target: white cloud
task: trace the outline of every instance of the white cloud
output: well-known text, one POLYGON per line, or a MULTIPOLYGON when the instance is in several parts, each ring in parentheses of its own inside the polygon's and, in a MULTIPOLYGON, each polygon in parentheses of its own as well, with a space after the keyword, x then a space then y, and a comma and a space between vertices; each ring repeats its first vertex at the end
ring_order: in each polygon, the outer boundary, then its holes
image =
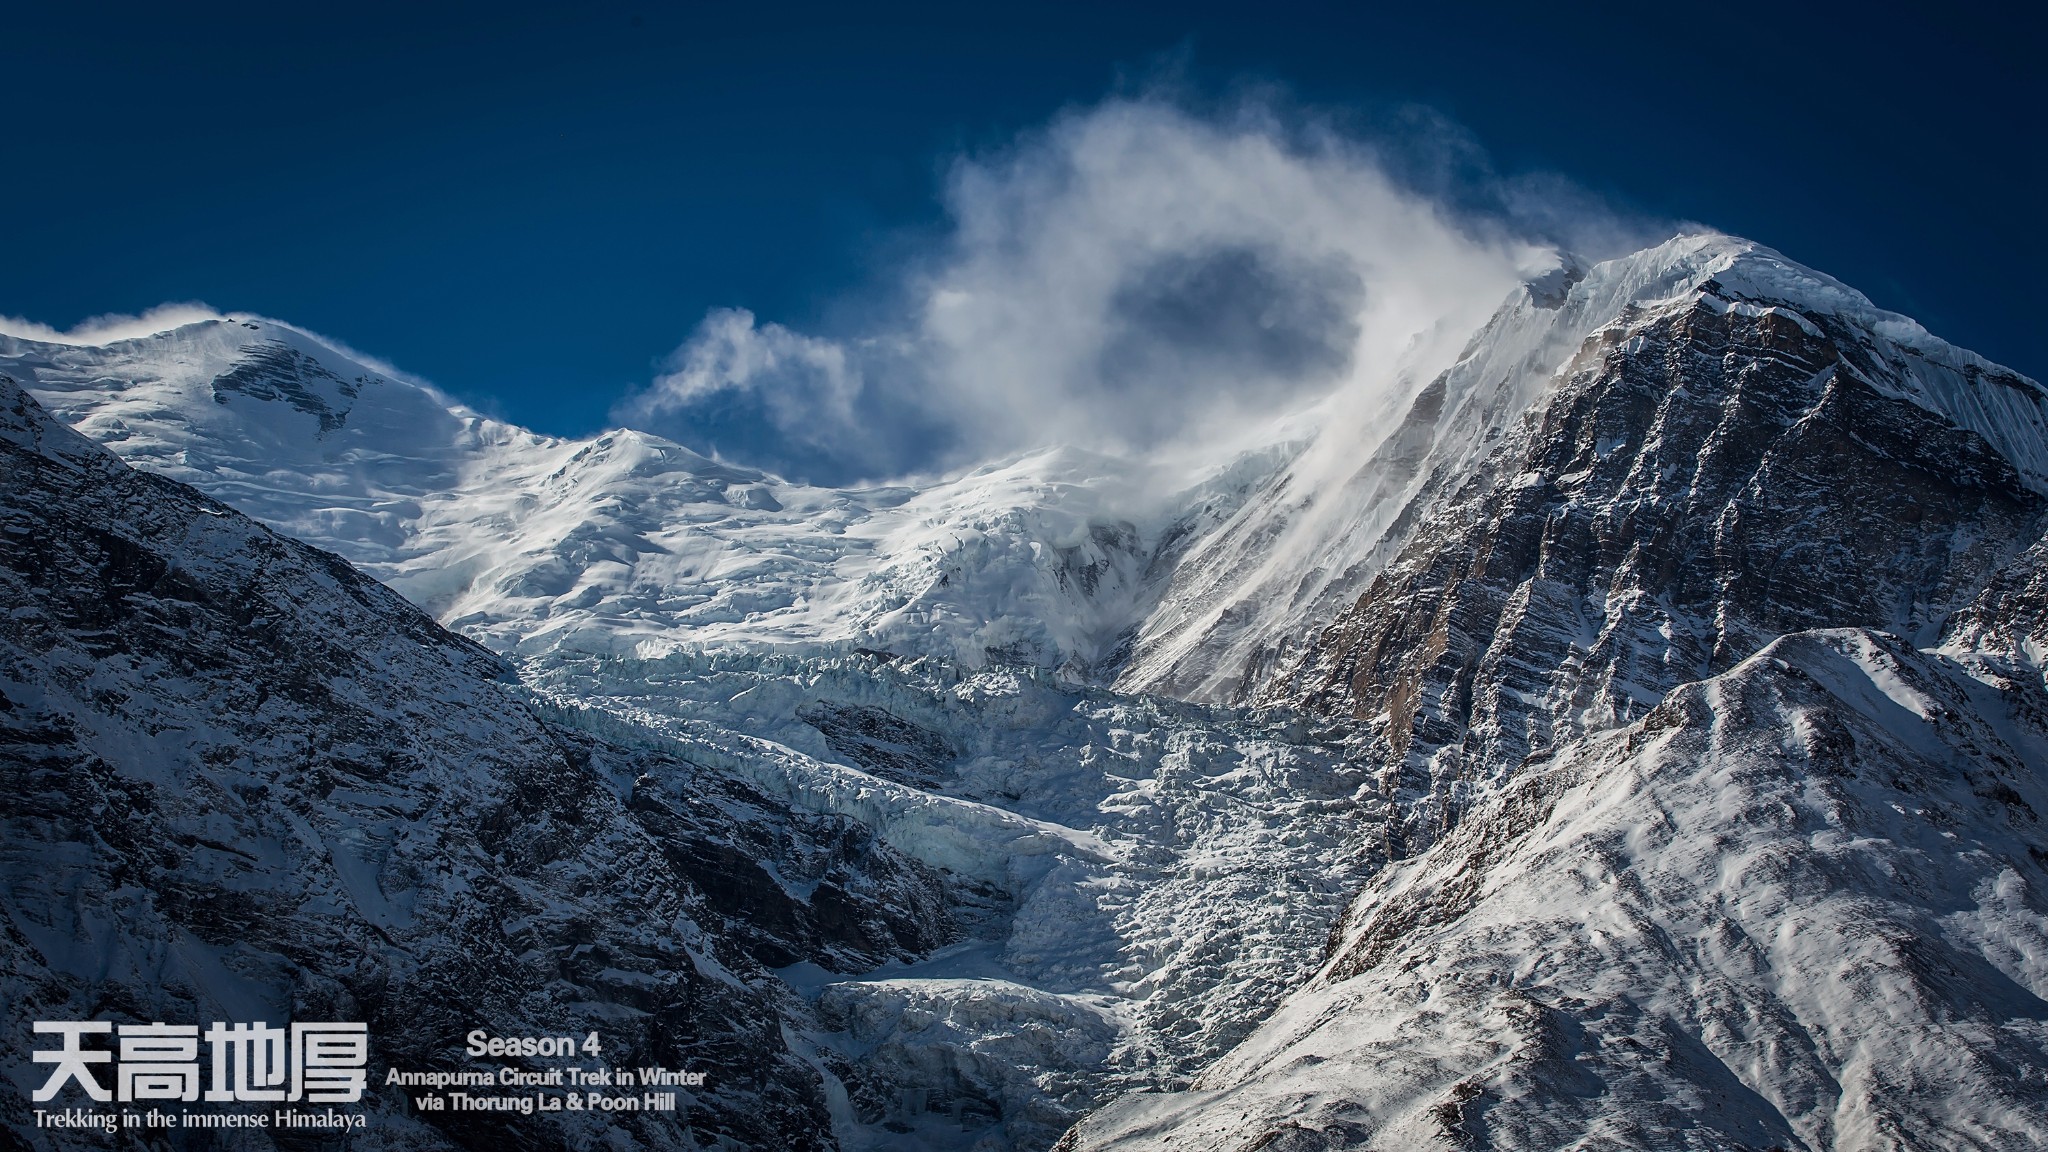
POLYGON ((731 390, 754 390, 760 392, 773 420, 792 429, 806 442, 812 441, 810 423, 820 430, 843 425, 853 418, 853 402, 862 385, 844 347, 832 341, 800 334, 776 323, 758 326, 752 313, 743 309, 715 309, 707 315, 692 338, 670 357, 667 370, 639 400, 637 410, 652 417, 687 408, 731 390))
POLYGON ((1287 126, 1264 105, 1222 119, 1198 117, 1161 98, 1118 99, 1065 115, 997 155, 958 160, 945 186, 950 234, 883 289, 896 301, 893 322, 845 341, 805 335, 738 311, 713 311, 655 384, 619 408, 621 419, 819 480, 950 467, 1060 442, 1113 452, 1213 453, 1304 407, 1336 396, 1338 411, 1381 408, 1432 360, 1445 360, 1520 279, 1554 257, 1503 215, 1459 214, 1393 178, 1374 147, 1315 124, 1287 126), (755 417, 770 430, 737 431, 755 417))

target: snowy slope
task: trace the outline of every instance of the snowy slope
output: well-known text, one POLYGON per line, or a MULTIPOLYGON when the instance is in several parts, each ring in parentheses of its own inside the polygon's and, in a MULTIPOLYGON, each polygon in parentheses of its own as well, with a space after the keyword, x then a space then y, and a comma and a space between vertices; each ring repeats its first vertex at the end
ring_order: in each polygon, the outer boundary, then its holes
POLYGON ((1186 510, 1214 497, 1140 463, 1057 449, 986 467, 942 483, 849 490, 814 488, 703 457, 667 440, 624 429, 581 441, 543 437, 481 416, 275 321, 218 320, 96 348, 0 338, 0 372, 15 377, 60 417, 134 464, 191 484, 289 534, 338 552, 456 628, 503 651, 571 650, 626 653, 670 647, 873 647, 941 655, 975 666, 993 659, 1063 665, 1082 677, 1113 661, 1164 579, 1154 560, 1186 510))
POLYGON ((1322 971, 1253 1037, 1182 1093, 1130 1095, 1088 1119, 1062 1146, 1074 1149, 1255 1148, 2035 1149, 2048 1142, 2048 785, 2048 699, 2039 682, 2001 689, 1973 679, 1955 662, 1867 631, 1790 635, 1723 675, 1679 690, 1635 726, 1583 742, 1516 779, 1425 855, 1385 871, 1358 899, 1322 971))
POLYGON ((1866 360, 1871 385, 1986 439, 2035 492, 2048 492, 2048 390, 1932 336, 1908 318, 1878 309, 1858 292, 1747 240, 1704 232, 1683 236, 1631 255, 1585 268, 1567 257, 1556 271, 1519 289, 1469 342, 1458 361, 1417 389, 1405 413, 1370 412, 1331 422, 1314 442, 1252 493, 1226 525, 1190 548, 1157 610, 1147 619, 1118 685, 1195 699, 1250 700, 1314 644, 1314 634, 1355 601, 1518 425, 1555 397, 1571 371, 1598 365, 1579 356, 1595 333, 1612 334, 1592 351, 1601 357, 1658 317, 1696 306, 1794 317, 1802 310, 1834 320, 1837 334, 1866 360))

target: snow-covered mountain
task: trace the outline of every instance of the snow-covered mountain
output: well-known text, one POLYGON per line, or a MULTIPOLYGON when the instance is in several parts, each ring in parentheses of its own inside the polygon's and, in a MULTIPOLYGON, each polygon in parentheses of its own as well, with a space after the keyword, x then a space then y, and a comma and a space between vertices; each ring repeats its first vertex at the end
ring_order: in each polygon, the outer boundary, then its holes
POLYGON ((1459 365, 1432 384, 1367 476, 1412 485, 1354 599, 1333 621, 1297 620, 1294 648, 1247 670, 1236 691, 1366 723, 1397 859, 1355 899, 1319 973, 1253 1037, 1181 1093, 1129 1095, 1070 1132, 1062 1148, 2033 1148, 2048 1134, 2048 905, 2038 897, 2048 879, 2048 697, 2041 665, 2048 390, 1941 342, 1847 289, 1750 244, 1705 236, 1591 269, 1552 305, 1585 338, 1532 393, 1493 369, 1475 410, 1465 363, 1497 353, 1501 327, 1527 315, 1538 295, 1512 302, 1459 365), (1617 278, 1645 286, 1591 328, 1570 319, 1572 303, 1617 278))
POLYGON ((281 323, 222 318, 101 347, 41 343, 0 335, 0 370, 19 380, 53 412, 133 464, 193 485, 291 535, 337 552, 459 630, 502 651, 656 652, 677 647, 828 650, 868 647, 944 656, 976 667, 993 659, 1067 666, 1080 677, 1113 663, 1164 580, 1163 553, 1187 533, 1189 517, 1213 516, 1248 485, 1247 464, 1186 485, 1143 463, 1055 448, 937 483, 844 490, 798 485, 628 429, 576 441, 545 437, 487 418, 281 323))
MULTIPOLYGON (((1757 415, 1749 409, 1779 403, 1772 387, 1803 368, 1798 386, 1830 397, 1829 417, 1845 403, 1836 394, 1859 387, 1925 411, 1928 422, 1979 438, 2030 493, 2048 492, 2048 397, 2038 385, 1935 338, 1907 318, 1880 310, 1854 290, 1751 242, 1700 233, 1588 268, 1565 257, 1559 269, 1519 290, 1470 341, 1458 361, 1420 387, 1400 420, 1332 427, 1261 486, 1222 527, 1189 550, 1160 606, 1146 621, 1119 686, 1202 699, 1276 699, 1300 692, 1272 684, 1277 676, 1300 682, 1318 632, 1363 596, 1418 535, 1465 506, 1506 507, 1508 486, 1564 481, 1577 502, 1629 503, 1644 493, 1673 506, 1665 515, 1708 527, 1722 510, 1691 490, 1697 458, 1715 466, 1699 478, 1739 488, 1729 447, 1778 460, 1759 420, 1796 422, 1807 410, 1757 415), (1735 422, 1708 421, 1681 444, 1667 440, 1676 417, 1700 421, 1723 403, 1740 406, 1735 422), (1588 440, 1557 402, 1565 391, 1581 396, 1576 422, 1605 421, 1588 440), (1613 376, 1634 372, 1640 411, 1623 411, 1613 376), (1644 451, 1680 473, 1661 477, 1634 469, 1644 451), (1843 375, 1831 393, 1820 373, 1840 361, 1843 375)), ((1844 485, 1837 500, 1863 495, 1844 485)))
POLYGON ((61 417, 134 464, 189 483, 292 535, 338 552, 461 631, 501 651, 649 654, 676 649, 889 650, 965 663, 1032 662, 1134 690, 1209 701, 1299 700, 1328 661, 1316 639, 1454 505, 1504 504, 1503 483, 1589 478, 1593 459, 1620 489, 1576 496, 1580 505, 1656 496, 1669 519, 1711 525, 1741 489, 1727 449, 1759 441, 1757 428, 1705 420, 1723 398, 1808 436, 1807 414, 1831 417, 1863 388, 1976 440, 2034 496, 2048 490, 2048 400, 2036 384, 1943 342, 1842 285, 1748 241, 1702 233, 1587 268, 1572 260, 1515 292, 1448 369, 1413 384, 1392 413, 1333 406, 1314 437, 1292 433, 1308 421, 1276 422, 1270 444, 1190 476, 1142 462, 1054 448, 944 479, 847 490, 802 486, 627 429, 577 441, 545 437, 489 419, 304 333, 268 320, 214 320, 97 348, 0 337, 0 365, 61 417), (1679 415, 1704 422, 1685 444, 1659 442, 1662 466, 1706 453, 1729 492, 1691 492, 1692 471, 1653 490, 1634 465, 1649 433, 1679 415), (1562 389, 1587 394, 1579 407, 1613 422, 1621 373, 1638 393, 1675 401, 1581 447, 1574 428, 1542 427, 1562 389), (1753 372, 1802 370, 1812 402, 1795 412, 1760 413, 1753 372), (1748 359, 1708 370, 1724 338, 1748 359), (1587 459, 1534 460, 1567 444, 1587 459), (1503 437, 1526 468, 1505 472, 1503 437), (1665 387, 1682 370, 1692 390, 1665 387))
MULTIPOLYGON (((610 783, 585 798, 660 853, 711 957, 782 1025, 756 1057, 793 1073, 790 1109, 840 1147, 1022 1149, 1069 1147, 2024 1148, 2048 1139, 2042 959, 2048 635, 2048 392, 1754 243, 1706 233, 1597 265, 1567 259, 1511 296, 1452 365, 1416 365, 1381 412, 1342 397, 1275 427, 1263 447, 1192 473, 1054 448, 954 476, 852 490, 802 486, 632 431, 561 441, 492 421, 308 334, 266 320, 212 321, 98 348, 0 338, 0 371, 114 454, 338 554, 508 660, 523 683, 502 705, 566 746, 569 769, 610 783), (725 797, 709 815, 686 802, 693 787, 725 797)), ((406 766, 404 787, 498 789, 406 766)), ((140 669, 104 673, 117 694, 159 691, 140 669)), ((424 700, 462 690, 398 661, 424 700)))
POLYGON ((1442 493, 1372 588, 1322 633, 1262 695, 1377 719, 1396 787, 1431 795, 1412 831, 1421 842, 1471 792, 1571 739, 1639 717, 1679 684, 1728 668, 1787 632, 1822 627, 1876 626, 1928 645, 2003 563, 2041 534, 2048 396, 2038 385, 1946 347, 1882 314, 1841 304, 1837 290, 1775 260, 1748 254, 1726 268, 1717 259, 1686 293, 1639 309, 1590 337, 1538 409, 1507 431, 1489 460, 1442 493))

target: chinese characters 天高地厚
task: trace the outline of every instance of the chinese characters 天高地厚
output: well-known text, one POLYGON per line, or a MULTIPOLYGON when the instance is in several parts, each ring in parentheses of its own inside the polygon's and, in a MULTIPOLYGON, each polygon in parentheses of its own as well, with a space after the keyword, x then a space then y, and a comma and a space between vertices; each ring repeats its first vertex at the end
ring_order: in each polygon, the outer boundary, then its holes
MULTIPOLYGON (((359 1103, 367 1083, 368 1027, 361 1023, 298 1023, 273 1028, 260 1021, 253 1024, 214 1022, 203 1037, 211 1051, 211 1079, 203 1098, 210 1102, 268 1102, 359 1103)), ((176 1100, 190 1102, 201 1099, 200 1051, 202 1036, 197 1025, 124 1024, 90 1021, 39 1021, 34 1024, 36 1034, 61 1036, 59 1048, 34 1052, 34 1063, 56 1065, 45 1084, 31 1094, 34 1102, 48 1102, 73 1083, 95 1101, 176 1100), (85 1037, 114 1033, 118 1050, 86 1048, 85 1037), (113 1064, 113 1088, 100 1079, 95 1065, 113 1064)))

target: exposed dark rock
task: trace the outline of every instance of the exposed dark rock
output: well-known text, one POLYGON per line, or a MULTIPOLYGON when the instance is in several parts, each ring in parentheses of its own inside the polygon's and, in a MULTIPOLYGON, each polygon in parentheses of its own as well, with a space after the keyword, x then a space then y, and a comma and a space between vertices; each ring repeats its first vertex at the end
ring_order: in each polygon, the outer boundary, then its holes
POLYGON ((2013 554, 2039 537, 2045 503, 1985 440, 1878 386, 1893 373, 1839 320, 1713 305, 1711 299, 1609 329, 1590 342, 1562 388, 1496 448, 1475 476, 1443 478, 1411 507, 1428 509, 1396 558, 1263 694, 1374 723, 1395 768, 1386 786, 1414 804, 1394 851, 1417 851, 1449 825, 1478 788, 1575 736, 1639 718, 1676 685, 1728 668, 1782 634, 1812 627, 1872 626, 1929 642, 2013 554))
POLYGON ((212 381, 215 401, 226 405, 236 393, 265 401, 282 400, 295 409, 317 418, 323 436, 345 425, 350 407, 368 378, 345 380, 303 353, 281 342, 254 345, 235 366, 212 381))
POLYGON ((941 787, 949 777, 948 769, 959 754, 942 735, 873 706, 814 703, 799 710, 799 717, 819 730, 833 750, 862 769, 886 779, 928 789, 941 787))

